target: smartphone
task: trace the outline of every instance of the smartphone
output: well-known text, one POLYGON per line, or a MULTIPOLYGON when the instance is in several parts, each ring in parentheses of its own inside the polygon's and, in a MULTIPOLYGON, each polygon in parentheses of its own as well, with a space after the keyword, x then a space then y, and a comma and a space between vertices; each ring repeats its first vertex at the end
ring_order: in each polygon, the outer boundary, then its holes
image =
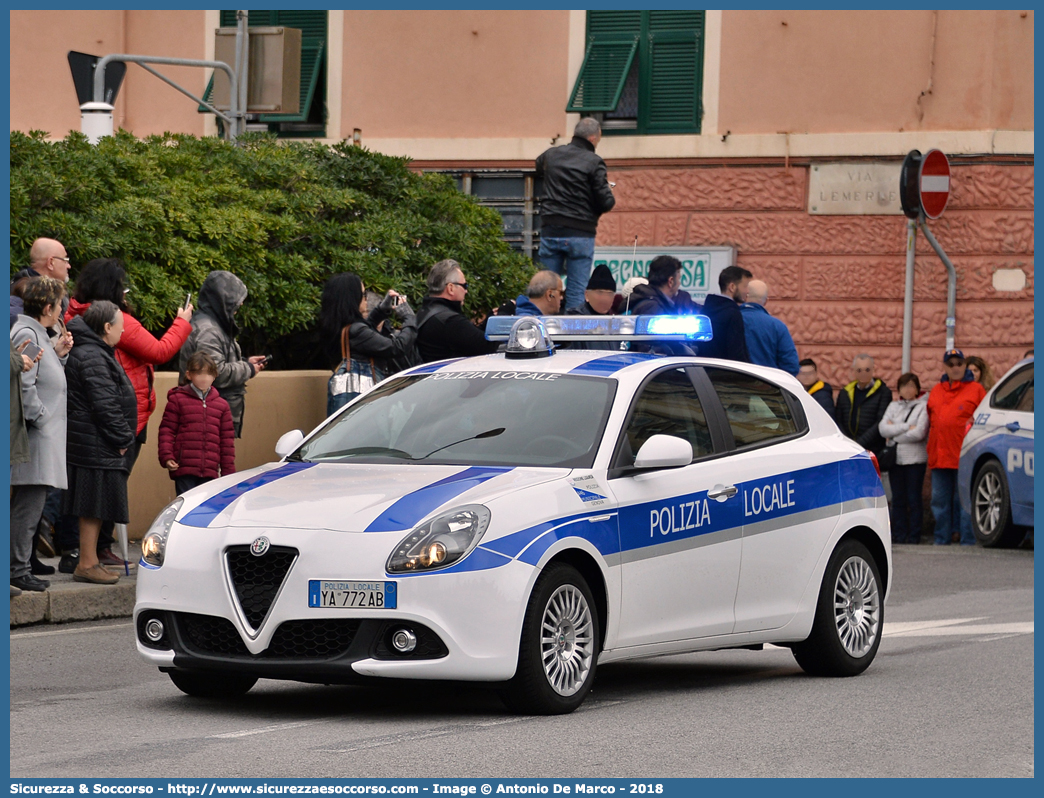
POLYGON ((183 306, 183 309, 187 309, 190 303, 191 299, 191 293, 187 293, 185 302, 183 306))
POLYGON ((30 339, 21 353, 31 360, 35 360, 38 355, 42 352, 42 348, 36 344, 30 339))
POLYGON ((269 354, 264 356, 262 363, 265 364, 269 363, 273 358, 273 355, 269 354))

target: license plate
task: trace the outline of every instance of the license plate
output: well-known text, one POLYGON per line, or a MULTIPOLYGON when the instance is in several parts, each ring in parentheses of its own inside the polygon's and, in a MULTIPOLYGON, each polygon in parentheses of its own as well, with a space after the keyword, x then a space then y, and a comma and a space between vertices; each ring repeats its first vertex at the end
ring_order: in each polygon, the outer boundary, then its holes
POLYGON ((397 604, 396 582, 367 581, 309 580, 308 607, 324 608, 396 609, 397 604))

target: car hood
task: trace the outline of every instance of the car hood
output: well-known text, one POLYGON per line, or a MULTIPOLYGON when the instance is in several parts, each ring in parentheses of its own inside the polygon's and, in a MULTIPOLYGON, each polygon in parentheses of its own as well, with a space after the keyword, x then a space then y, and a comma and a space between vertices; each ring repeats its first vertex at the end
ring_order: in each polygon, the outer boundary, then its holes
POLYGON ((189 526, 214 528, 229 527, 300 528, 354 532, 376 532, 410 529, 439 509, 492 500, 502 495, 568 475, 569 469, 428 465, 390 465, 288 462, 272 464, 224 478, 187 492, 177 523, 189 526))

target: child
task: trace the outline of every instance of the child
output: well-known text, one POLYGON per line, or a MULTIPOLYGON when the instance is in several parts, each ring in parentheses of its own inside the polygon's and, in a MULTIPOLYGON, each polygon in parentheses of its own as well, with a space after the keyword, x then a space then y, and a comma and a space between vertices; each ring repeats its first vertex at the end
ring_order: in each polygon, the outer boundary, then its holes
POLYGON ((210 355, 201 350, 191 355, 187 363, 186 374, 188 384, 173 388, 168 393, 168 400, 159 429, 158 454, 161 465, 170 471, 178 495, 217 477, 235 473, 234 428, 229 404, 212 386, 218 375, 217 365, 210 355))

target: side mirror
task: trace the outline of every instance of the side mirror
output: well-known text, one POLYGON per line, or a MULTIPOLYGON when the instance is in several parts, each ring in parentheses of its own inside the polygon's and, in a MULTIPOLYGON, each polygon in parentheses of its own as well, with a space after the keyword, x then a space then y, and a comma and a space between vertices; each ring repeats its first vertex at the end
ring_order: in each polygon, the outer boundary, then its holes
POLYGON ((281 458, 285 457, 294 451, 304 441, 304 436, 301 430, 296 429, 286 433, 279 438, 275 446, 275 452, 281 458))
POLYGON ((649 438, 641 447, 635 459, 634 467, 638 469, 664 468, 677 467, 688 465, 693 460, 693 449, 689 442, 676 436, 657 434, 649 438))

